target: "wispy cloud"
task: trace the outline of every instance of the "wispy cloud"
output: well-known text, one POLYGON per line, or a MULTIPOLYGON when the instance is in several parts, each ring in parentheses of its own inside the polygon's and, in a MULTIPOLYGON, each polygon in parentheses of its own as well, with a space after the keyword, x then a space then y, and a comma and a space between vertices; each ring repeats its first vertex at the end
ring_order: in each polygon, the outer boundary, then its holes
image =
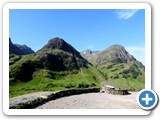
POLYGON ((131 52, 132 53, 138 52, 143 53, 145 52, 145 48, 144 47, 132 46, 127 46, 129 47, 125 47, 127 51, 131 52))
POLYGON ((127 20, 135 15, 139 10, 137 9, 129 9, 123 10, 125 9, 121 10, 118 10, 117 13, 119 19, 122 19, 127 20))
POLYGON ((88 45, 86 48, 86 49, 90 49, 94 48, 94 45, 88 45))
POLYGON ((124 48, 126 49, 126 50, 138 60, 143 64, 145 65, 145 47, 137 46, 129 46, 124 48))

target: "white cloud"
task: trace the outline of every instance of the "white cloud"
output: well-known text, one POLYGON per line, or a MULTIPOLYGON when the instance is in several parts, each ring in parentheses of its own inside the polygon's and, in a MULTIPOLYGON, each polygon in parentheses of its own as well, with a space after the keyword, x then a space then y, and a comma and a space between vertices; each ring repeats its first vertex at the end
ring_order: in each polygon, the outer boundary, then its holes
POLYGON ((139 10, 137 9, 128 9, 124 10, 118 10, 117 13, 119 19, 123 19, 126 20, 130 18, 136 14, 139 10))
POLYGON ((145 65, 145 47, 135 46, 127 46, 129 47, 125 47, 125 49, 139 61, 144 65, 145 65))

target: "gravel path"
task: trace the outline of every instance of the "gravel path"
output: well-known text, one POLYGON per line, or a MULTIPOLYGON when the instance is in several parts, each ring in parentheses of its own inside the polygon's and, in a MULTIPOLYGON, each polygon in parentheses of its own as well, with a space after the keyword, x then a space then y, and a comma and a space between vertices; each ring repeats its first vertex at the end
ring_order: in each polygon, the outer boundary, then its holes
POLYGON ((70 97, 65 97, 50 101, 34 109, 139 109, 139 107, 136 101, 136 97, 138 93, 139 92, 131 92, 131 94, 129 95, 113 95, 106 93, 90 93, 78 95, 68 96, 70 97))

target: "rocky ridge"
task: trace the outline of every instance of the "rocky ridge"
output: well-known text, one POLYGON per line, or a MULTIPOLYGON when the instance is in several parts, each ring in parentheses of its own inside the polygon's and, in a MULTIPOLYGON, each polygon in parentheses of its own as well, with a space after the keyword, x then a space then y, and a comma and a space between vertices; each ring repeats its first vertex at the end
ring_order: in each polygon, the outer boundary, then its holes
POLYGON ((12 54, 22 55, 33 54, 34 52, 31 48, 25 45, 13 44, 11 40, 11 38, 9 38, 9 53, 12 54))

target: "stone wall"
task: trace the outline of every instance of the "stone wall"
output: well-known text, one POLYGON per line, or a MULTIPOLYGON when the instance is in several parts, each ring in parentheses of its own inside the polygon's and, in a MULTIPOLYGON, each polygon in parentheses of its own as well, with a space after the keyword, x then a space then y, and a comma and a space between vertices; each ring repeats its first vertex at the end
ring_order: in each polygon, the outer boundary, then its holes
POLYGON ((119 95, 128 95, 128 93, 129 95, 128 90, 123 89, 119 89, 111 88, 102 87, 102 88, 101 92, 105 92, 110 94, 119 95))
POLYGON ((111 94, 120 95, 128 95, 129 94, 127 90, 121 90, 119 89, 115 90, 117 89, 112 89, 108 92, 111 94))
POLYGON ((17 97, 10 100, 10 101, 12 104, 11 106, 10 104, 10 109, 30 109, 38 106, 47 102, 51 100, 53 100, 63 97, 73 95, 81 94, 85 93, 100 92, 100 89, 98 88, 88 88, 84 89, 72 89, 62 90, 54 92, 50 92, 50 94, 44 96, 40 96, 36 97, 33 99, 26 98, 28 99, 27 101, 23 101, 24 97, 17 97), (17 103, 15 102, 20 101, 17 103))

